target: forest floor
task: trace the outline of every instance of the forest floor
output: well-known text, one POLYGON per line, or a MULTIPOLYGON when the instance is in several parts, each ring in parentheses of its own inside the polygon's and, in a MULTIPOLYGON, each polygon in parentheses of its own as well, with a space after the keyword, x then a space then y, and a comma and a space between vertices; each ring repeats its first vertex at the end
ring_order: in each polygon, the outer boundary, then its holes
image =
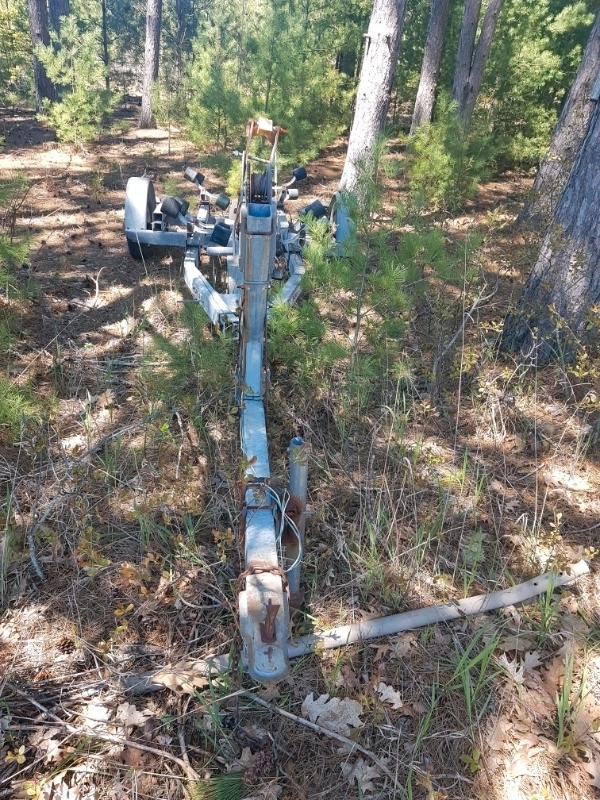
MULTIPOLYGON (((394 798, 522 800, 594 797, 600 785, 600 585, 593 557, 600 527, 600 361, 583 349, 576 364, 534 368, 496 351, 498 332, 536 254, 536 238, 518 231, 513 223, 532 181, 512 174, 487 182, 462 214, 427 218, 465 268, 463 283, 440 282, 424 264, 427 291, 415 301, 403 343, 406 368, 372 379, 387 384, 348 410, 335 368, 318 391, 289 381, 294 364, 274 367, 269 416, 274 474, 285 483, 285 451, 290 437, 301 431, 312 446, 304 582, 306 608, 294 616, 293 635, 503 589, 587 558, 592 571, 561 592, 551 590, 522 606, 404 633, 294 661, 290 677, 275 686, 255 686, 241 668, 236 623, 237 577, 242 569, 237 541, 239 448, 228 347, 199 322, 182 280, 180 255, 166 250, 146 261, 131 260, 123 233, 124 191, 128 176, 150 174, 159 193, 190 193, 181 176, 187 163, 203 169, 208 187, 223 187, 214 163, 177 132, 135 130, 136 108, 126 107, 102 139, 81 149, 62 145, 30 113, 0 113, 0 180, 22 173, 29 183, 3 208, 2 231, 28 240, 29 259, 10 274, 0 297, 0 559, 0 798, 307 798, 394 798), (209 682, 192 665, 210 654, 231 654, 232 671, 209 682), (141 696, 129 690, 132 676, 162 669, 164 690, 141 696)), ((343 166, 344 142, 340 140, 311 165, 299 205, 318 197, 328 204, 343 166)), ((347 290, 316 300, 333 336, 350 342, 355 334, 347 290)), ((387 226, 405 195, 401 178, 387 178, 377 225, 387 226)), ((402 160, 399 144, 387 159, 402 160)))

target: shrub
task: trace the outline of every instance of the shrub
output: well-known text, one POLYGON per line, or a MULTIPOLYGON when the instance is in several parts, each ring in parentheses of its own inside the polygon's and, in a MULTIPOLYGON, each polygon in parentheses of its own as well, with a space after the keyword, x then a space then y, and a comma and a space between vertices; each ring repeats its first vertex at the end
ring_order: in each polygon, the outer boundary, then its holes
POLYGON ((411 139, 408 151, 408 179, 414 202, 434 210, 455 211, 474 195, 480 182, 485 178, 493 153, 490 141, 472 129, 466 130, 458 117, 455 104, 443 99, 440 103, 437 118, 433 124, 421 126, 411 139))

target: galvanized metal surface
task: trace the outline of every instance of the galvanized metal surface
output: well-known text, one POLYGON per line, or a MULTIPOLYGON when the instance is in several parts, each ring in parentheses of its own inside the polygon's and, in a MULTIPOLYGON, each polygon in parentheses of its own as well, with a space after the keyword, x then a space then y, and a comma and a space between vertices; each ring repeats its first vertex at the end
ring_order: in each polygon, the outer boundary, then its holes
MULTIPOLYGON (((284 200, 298 193, 289 186, 306 175, 304 168, 295 171, 292 180, 281 189, 277 187, 276 149, 281 129, 263 118, 248 123, 246 151, 242 154, 242 183, 238 209, 232 219, 218 212, 225 209, 202 185, 204 178, 195 170, 187 170, 200 188, 200 204, 197 216, 179 213, 176 219, 165 216, 160 201, 147 217, 155 196, 150 179, 130 179, 126 205, 126 237, 141 245, 170 245, 185 248, 183 267, 184 280, 195 300, 201 304, 213 325, 233 327, 241 339, 237 397, 240 410, 240 435, 244 466, 243 523, 245 566, 239 604, 244 660, 253 679, 265 682, 283 677, 288 670, 289 602, 290 583, 294 596, 298 596, 306 502, 307 465, 303 440, 293 439, 290 448, 290 478, 296 516, 292 517, 292 506, 280 498, 270 486, 270 468, 265 407, 267 383, 265 359, 268 294, 272 275, 279 279, 287 270, 289 276, 277 298, 291 304, 299 298, 304 270, 301 254, 302 225, 291 224, 283 208, 284 200), (213 259, 226 259, 226 294, 219 293, 200 270, 200 252, 213 259), (272 146, 270 158, 264 160, 249 153, 252 136, 264 136, 272 146), (282 570, 282 546, 290 575, 282 570), (177 231, 167 229, 173 222, 181 226, 177 231), (255 162, 263 172, 251 173, 255 162), (213 215, 211 205, 217 205, 217 215, 213 215), (226 224, 231 230, 228 242, 226 224)), ((174 213, 172 201, 167 206, 174 213)))

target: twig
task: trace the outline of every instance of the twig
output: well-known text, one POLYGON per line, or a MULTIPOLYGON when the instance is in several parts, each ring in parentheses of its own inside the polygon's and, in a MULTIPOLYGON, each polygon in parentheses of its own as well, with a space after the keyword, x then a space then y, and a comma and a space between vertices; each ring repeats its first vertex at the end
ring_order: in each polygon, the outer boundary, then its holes
POLYGON ((375 754, 355 742, 349 738, 329 729, 298 716, 279 707, 250 692, 244 692, 244 696, 253 702, 271 711, 313 730, 318 733, 338 741, 359 752, 375 764, 388 777, 395 782, 397 778, 375 754))
POLYGON ((99 269, 96 277, 91 277, 91 279, 95 285, 95 294, 94 299, 92 304, 92 308, 96 308, 98 302, 99 296, 99 281, 101 273, 105 268, 104 266, 99 269))
POLYGON ((180 720, 178 724, 178 737, 183 761, 187 764, 188 768, 191 766, 186 746, 185 737, 185 723, 182 722, 187 712, 188 707, 192 697, 188 695, 183 707, 180 711, 180 720))
MULTIPOLYGON (((87 730, 71 725, 63 720, 28 694, 13 684, 6 684, 9 689, 20 696, 50 718, 59 724, 70 733, 76 735, 79 739, 88 738, 129 747, 167 759, 177 764, 184 772, 187 778, 192 781, 199 781, 200 777, 193 768, 182 759, 164 751, 127 739, 115 734, 87 730)), ((12 777, 0 780, 0 785, 12 781, 12 777)))
POLYGON ((181 442, 178 451, 175 474, 175 480, 177 481, 179 478, 179 474, 181 459, 184 443, 185 436, 181 417, 178 411, 174 410, 174 415, 178 423, 181 435, 181 442))
POLYGON ((489 295, 483 296, 484 287, 473 303, 470 309, 463 314, 463 319, 461 324, 456 332, 446 344, 443 349, 435 358, 432 367, 432 376, 431 380, 432 386, 436 383, 438 369, 441 361, 449 352, 458 338, 462 333, 468 321, 473 320, 473 314, 478 307, 483 303, 491 299, 498 291, 497 286, 489 295))

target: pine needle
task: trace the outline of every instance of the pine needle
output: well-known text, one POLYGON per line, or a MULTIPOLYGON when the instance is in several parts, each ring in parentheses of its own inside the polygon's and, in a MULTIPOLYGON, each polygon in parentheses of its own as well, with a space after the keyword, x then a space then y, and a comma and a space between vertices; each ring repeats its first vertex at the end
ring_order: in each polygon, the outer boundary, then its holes
POLYGON ((199 781, 189 786, 190 796, 191 800, 241 800, 246 791, 243 771, 232 772, 216 775, 206 780, 199 781))

